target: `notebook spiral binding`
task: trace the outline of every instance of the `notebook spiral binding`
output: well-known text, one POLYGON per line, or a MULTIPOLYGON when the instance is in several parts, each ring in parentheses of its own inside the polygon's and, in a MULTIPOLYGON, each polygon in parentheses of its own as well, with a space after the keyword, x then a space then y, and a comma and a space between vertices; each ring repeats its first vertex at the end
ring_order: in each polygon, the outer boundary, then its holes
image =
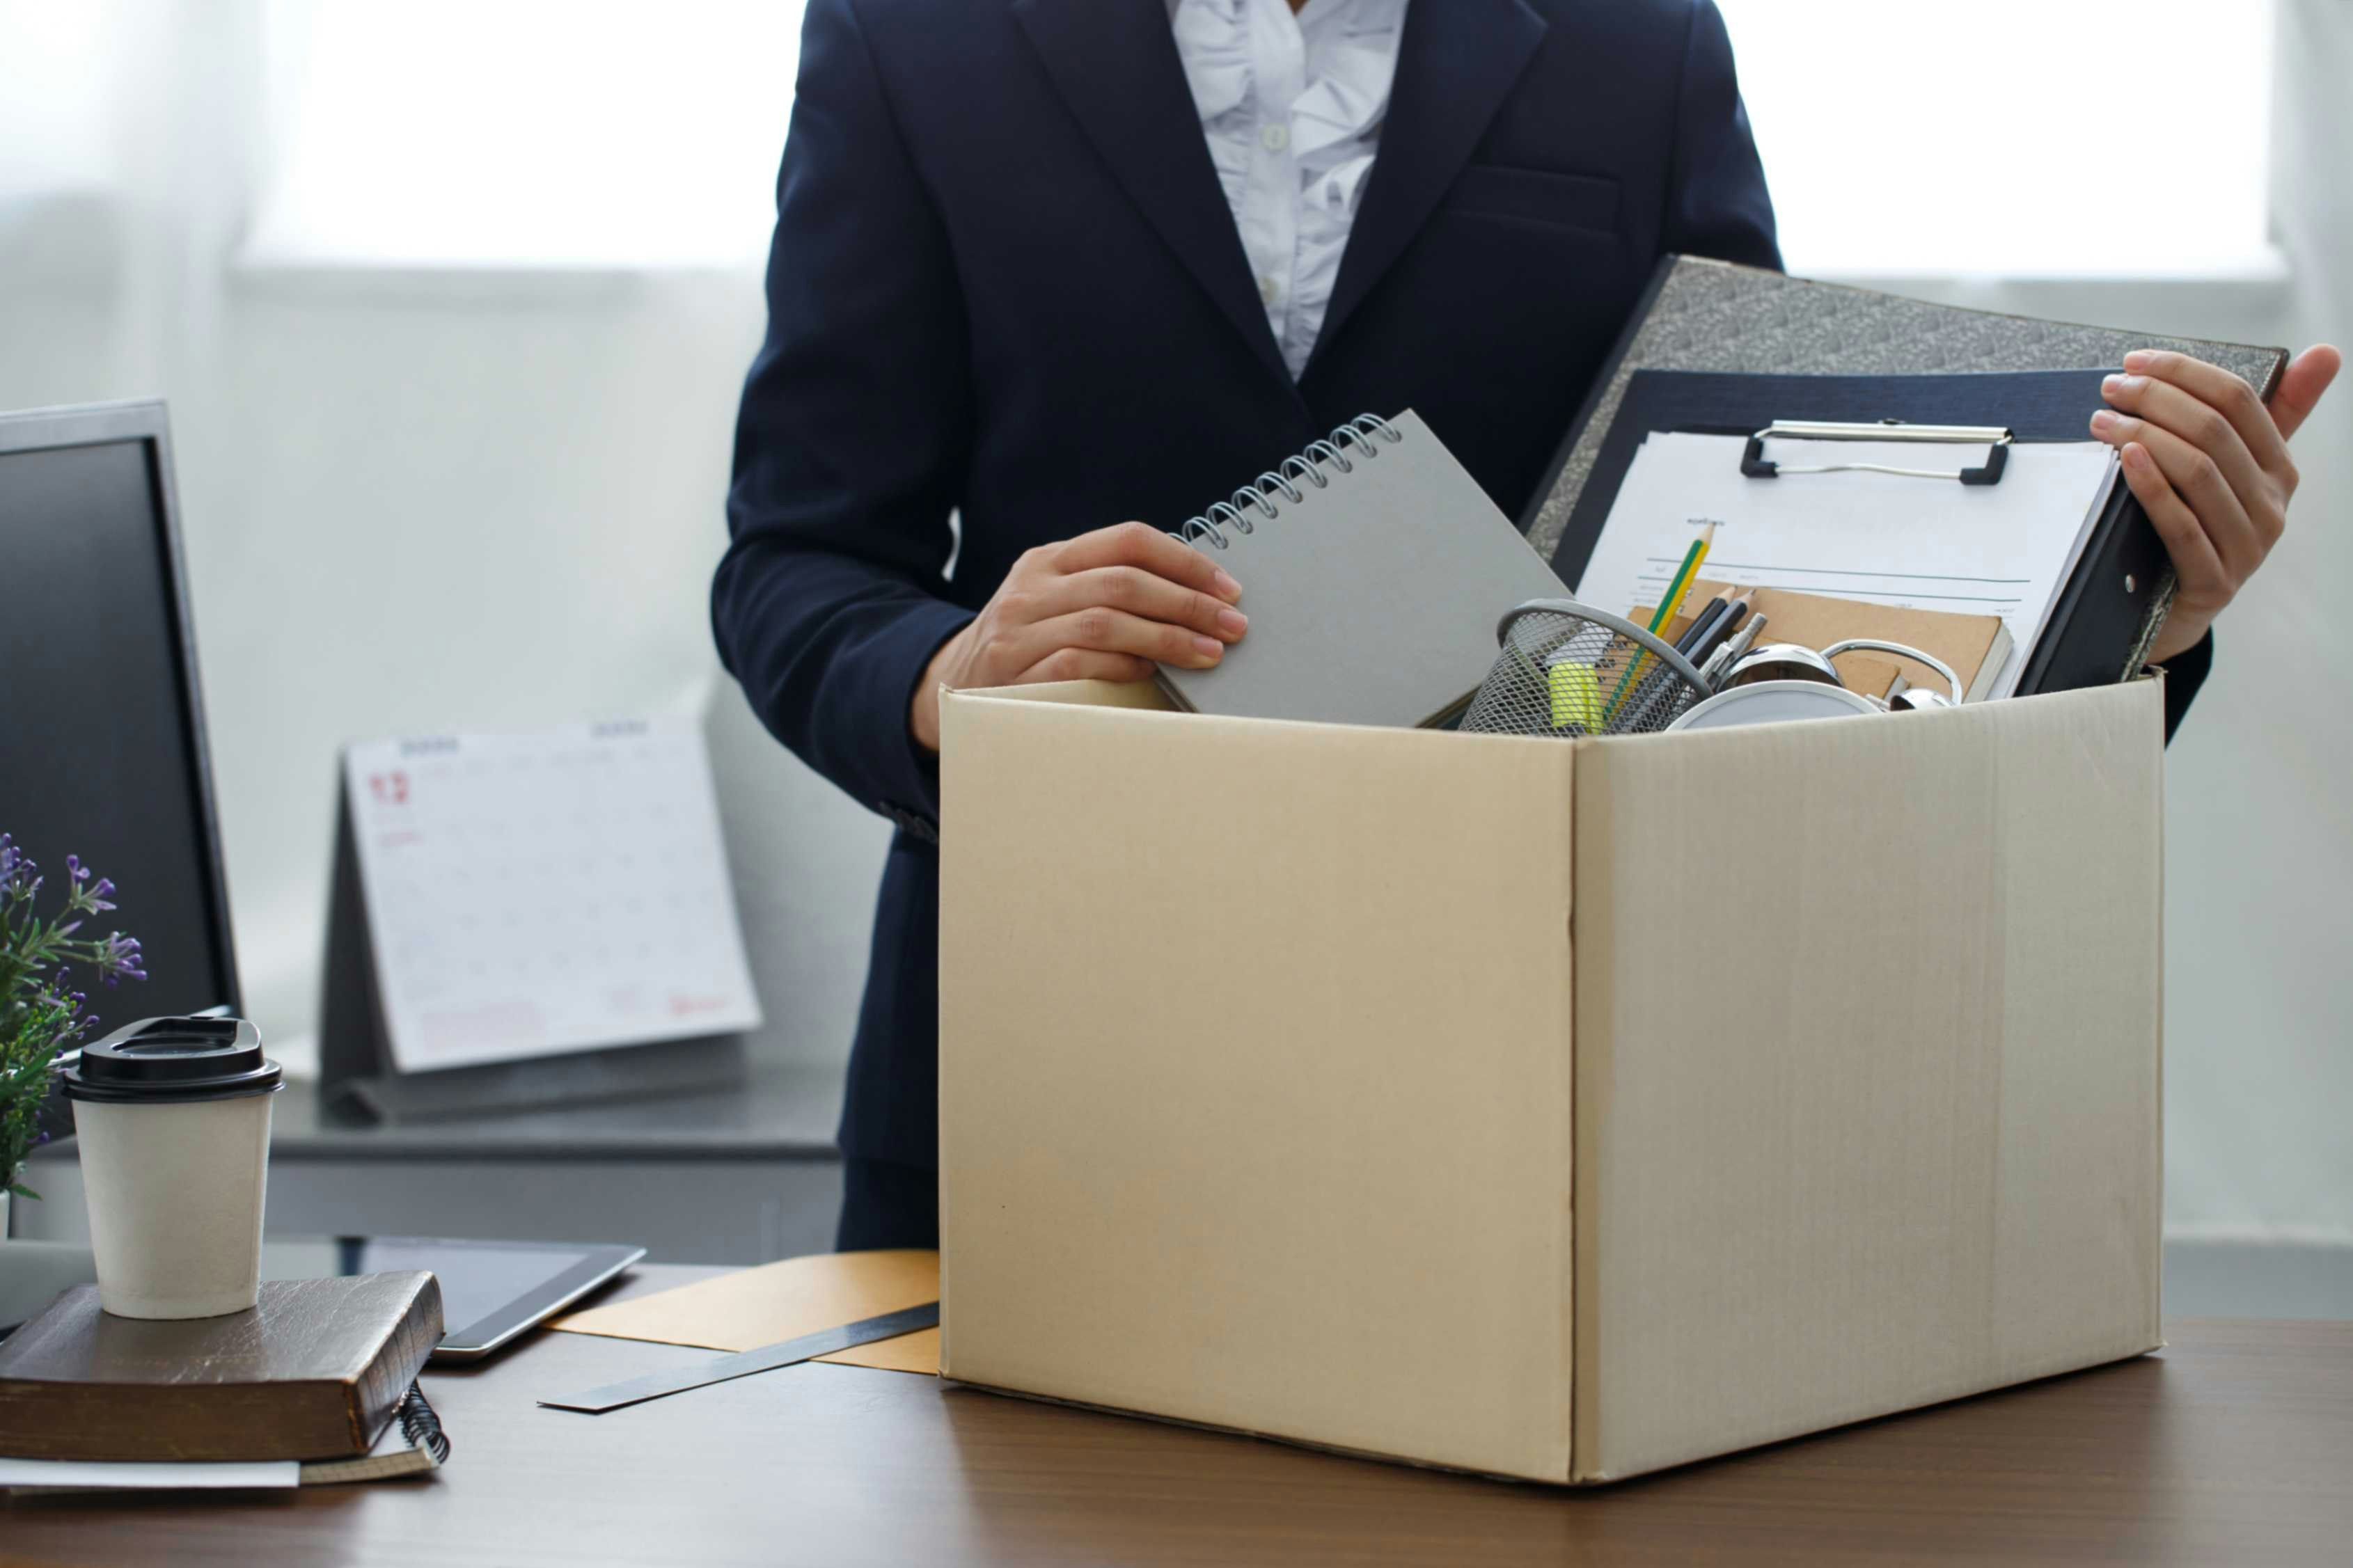
POLYGON ((426 1400, 418 1385, 413 1384, 398 1409, 397 1417, 404 1436, 412 1447, 422 1449, 430 1455, 436 1465, 446 1462, 451 1447, 437 1415, 426 1400))
POLYGON ((1353 472, 1355 465, 1348 454, 1353 447, 1366 461, 1381 455, 1375 437, 1395 446, 1404 437, 1388 420, 1368 413, 1340 426, 1326 438, 1313 442, 1301 453, 1285 458, 1278 468, 1261 474, 1258 479, 1169 532, 1185 543, 1205 539, 1220 551, 1229 546, 1226 527, 1246 536, 1255 531, 1250 511, 1271 520, 1280 516, 1277 495, 1295 505, 1305 498, 1296 480, 1303 481, 1319 489, 1329 487, 1332 478, 1322 470, 1325 465, 1343 474, 1353 472))

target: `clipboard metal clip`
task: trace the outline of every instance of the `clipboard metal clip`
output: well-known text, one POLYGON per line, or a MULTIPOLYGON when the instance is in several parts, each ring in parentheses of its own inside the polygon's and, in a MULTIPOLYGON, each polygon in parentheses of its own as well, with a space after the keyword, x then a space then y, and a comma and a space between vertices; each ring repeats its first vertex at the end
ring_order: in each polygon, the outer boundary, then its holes
POLYGON ((2005 471, 2008 453, 2015 439, 2012 430, 2003 427, 1911 424, 1891 419, 1872 423, 1843 423, 1793 420, 1778 421, 1748 437, 1740 468, 1746 478, 1768 479, 1788 475, 1863 472, 1933 479, 1957 480, 1964 486, 1983 487, 1999 484, 2005 471), (1854 441, 1987 446, 1990 451, 1983 467, 1939 469, 1910 468, 1871 463, 1784 466, 1764 458, 1765 442, 1776 438, 1822 441, 1854 441))

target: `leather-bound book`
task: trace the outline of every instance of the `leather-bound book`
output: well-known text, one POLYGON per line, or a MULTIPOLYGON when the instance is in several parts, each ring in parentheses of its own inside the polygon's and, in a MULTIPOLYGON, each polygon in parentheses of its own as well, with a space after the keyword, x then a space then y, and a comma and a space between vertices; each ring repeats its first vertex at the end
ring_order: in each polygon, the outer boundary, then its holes
POLYGON ((414 1271, 325 1279, 264 1282, 255 1309, 214 1318, 174 1321, 130 1320, 103 1312, 94 1286, 73 1289, 0 1345, 0 1455, 23 1458, 100 1461, 240 1461, 329 1459, 365 1454, 389 1423, 443 1331, 442 1294, 433 1274, 414 1271))

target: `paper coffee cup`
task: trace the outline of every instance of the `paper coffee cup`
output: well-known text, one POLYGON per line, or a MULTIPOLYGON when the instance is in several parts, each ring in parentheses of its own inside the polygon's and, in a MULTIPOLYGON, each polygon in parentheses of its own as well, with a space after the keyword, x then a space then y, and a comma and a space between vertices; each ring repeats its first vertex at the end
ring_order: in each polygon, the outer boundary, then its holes
POLYGON ((282 1081, 281 1068, 263 1056, 259 1032, 250 1022, 225 1018, 166 1017, 142 1020, 87 1047, 61 1077, 73 1108, 101 1307, 116 1316, 142 1319, 201 1319, 250 1309, 257 1304, 271 1100, 282 1081))

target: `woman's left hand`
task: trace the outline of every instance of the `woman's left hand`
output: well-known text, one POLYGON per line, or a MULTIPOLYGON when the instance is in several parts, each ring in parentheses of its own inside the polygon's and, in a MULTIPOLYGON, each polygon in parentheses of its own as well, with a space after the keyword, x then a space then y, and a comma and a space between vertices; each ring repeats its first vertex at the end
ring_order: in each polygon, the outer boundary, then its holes
POLYGON ((2139 351, 2125 357, 2125 374, 2108 378, 2103 391, 2112 407, 2092 416, 2093 435, 2121 450, 2124 477, 2169 551, 2179 581, 2178 595, 2149 656, 2152 663, 2176 657, 2203 638, 2215 617, 2252 576, 2284 531, 2287 507, 2299 481, 2286 443, 2312 412, 2340 369, 2342 356, 2331 346, 2310 348, 2290 364, 2268 408, 2244 380, 2211 364, 2169 351, 2139 351))

